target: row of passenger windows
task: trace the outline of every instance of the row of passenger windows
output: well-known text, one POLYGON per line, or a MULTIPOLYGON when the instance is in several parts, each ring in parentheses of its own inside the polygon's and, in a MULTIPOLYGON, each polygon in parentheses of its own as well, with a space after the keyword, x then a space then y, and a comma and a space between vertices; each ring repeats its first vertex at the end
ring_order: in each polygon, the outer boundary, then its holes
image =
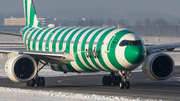
MULTIPOLYGON (((64 40, 66 41, 56 40, 51 40, 52 43, 69 43, 78 44, 80 42, 78 41, 68 41, 64 40)), ((88 44, 99 45, 104 45, 104 42, 87 42, 84 44, 88 44)), ((39 42, 46 42, 48 40, 44 40, 32 39, 27 38, 28 41, 39 42)))

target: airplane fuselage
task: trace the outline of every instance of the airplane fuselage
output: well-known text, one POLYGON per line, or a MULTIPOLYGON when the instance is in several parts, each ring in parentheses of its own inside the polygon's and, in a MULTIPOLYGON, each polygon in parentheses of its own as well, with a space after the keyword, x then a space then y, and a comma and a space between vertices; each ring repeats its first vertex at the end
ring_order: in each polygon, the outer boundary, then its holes
POLYGON ((55 64, 51 64, 51 69, 56 71, 71 72, 80 72, 101 71, 113 71, 126 70, 124 69, 131 70, 137 68, 143 61, 144 60, 146 51, 145 50, 144 44, 141 38, 135 33, 134 32, 127 29, 110 28, 82 27, 59 27, 47 28, 49 27, 43 28, 26 27, 21 30, 21 31, 23 38, 23 42, 27 47, 28 50, 40 51, 57 52, 64 52, 71 53, 71 54, 75 59, 75 61, 70 62, 67 64, 61 64, 63 63, 55 64))

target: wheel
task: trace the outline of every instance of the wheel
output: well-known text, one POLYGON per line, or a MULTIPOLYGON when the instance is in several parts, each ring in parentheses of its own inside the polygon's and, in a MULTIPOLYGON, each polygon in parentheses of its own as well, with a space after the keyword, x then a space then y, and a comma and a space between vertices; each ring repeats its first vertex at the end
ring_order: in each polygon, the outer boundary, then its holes
POLYGON ((129 89, 130 87, 130 82, 128 81, 126 81, 125 84, 126 89, 129 89))
POLYGON ((102 80, 102 84, 105 85, 107 85, 107 76, 103 76, 102 80))
POLYGON ((45 85, 45 78, 44 77, 40 77, 40 83, 43 88, 45 85))
POLYGON ((26 81, 26 85, 27 87, 31 85, 29 85, 29 80, 27 83, 26 81))
POLYGON ((120 81, 119 87, 121 88, 119 89, 124 89, 124 81, 120 81))
POLYGON ((106 84, 109 86, 111 86, 111 81, 112 81, 110 76, 107 76, 107 80, 106 84))
POLYGON ((33 79, 29 81, 29 85, 30 87, 34 87, 35 83, 35 80, 33 79))
POLYGON ((38 77, 37 80, 38 80, 37 85, 38 86, 44 87, 45 85, 45 81, 44 77, 38 77))
POLYGON ((115 85, 115 86, 120 84, 121 78, 120 76, 114 76, 114 80, 113 85, 115 85))

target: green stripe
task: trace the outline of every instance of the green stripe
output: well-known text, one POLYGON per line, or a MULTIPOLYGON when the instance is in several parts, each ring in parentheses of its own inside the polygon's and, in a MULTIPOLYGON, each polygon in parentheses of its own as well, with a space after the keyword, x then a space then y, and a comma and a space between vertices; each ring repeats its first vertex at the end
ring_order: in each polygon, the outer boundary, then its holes
POLYGON ((30 9, 30 22, 29 27, 32 27, 34 23, 34 19, 35 13, 33 6, 33 4, 29 5, 31 6, 30 9))
POLYGON ((61 65, 58 65, 58 69, 61 71, 64 71, 61 65))
POLYGON ((70 63, 70 61, 67 65, 66 63, 66 67, 72 72, 79 72, 75 70, 70 63))
POLYGON ((24 4, 25 8, 25 16, 26 22, 26 26, 28 26, 28 22, 27 13, 27 0, 25 0, 24 4))

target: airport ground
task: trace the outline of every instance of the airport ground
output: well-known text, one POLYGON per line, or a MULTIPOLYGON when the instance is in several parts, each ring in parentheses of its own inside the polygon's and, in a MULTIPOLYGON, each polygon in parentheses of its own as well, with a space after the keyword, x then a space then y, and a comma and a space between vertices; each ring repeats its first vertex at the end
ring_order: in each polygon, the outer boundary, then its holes
POLYGON ((143 73, 144 72, 136 72, 132 73, 132 75, 129 80, 131 83, 131 88, 129 89, 121 89, 117 86, 103 86, 101 82, 102 77, 104 74, 89 75, 73 76, 50 77, 45 77, 46 82, 46 86, 44 87, 27 87, 26 88, 25 83, 15 83, 11 81, 7 78, 0 78, 0 87, 4 87, 19 88, 23 89, 42 90, 49 91, 62 92, 66 92, 79 93, 88 94, 105 95, 132 98, 138 99, 136 98, 146 99, 161 100, 165 101, 168 100, 179 101, 180 99, 179 94, 180 96, 180 67, 178 66, 179 67, 175 67, 175 72, 173 76, 170 79, 162 81, 153 81, 146 77, 143 73))

